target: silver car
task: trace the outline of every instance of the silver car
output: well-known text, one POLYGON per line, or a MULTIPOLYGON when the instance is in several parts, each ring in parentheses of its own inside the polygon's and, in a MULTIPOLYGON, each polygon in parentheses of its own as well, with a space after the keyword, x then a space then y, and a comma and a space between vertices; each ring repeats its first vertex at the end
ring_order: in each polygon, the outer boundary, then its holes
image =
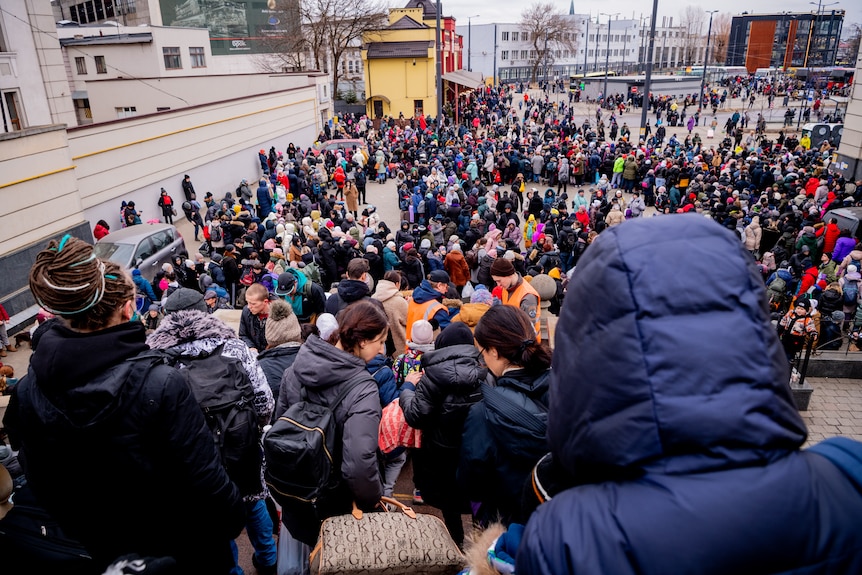
POLYGON ((95 243, 94 252, 97 257, 110 260, 130 270, 138 268, 145 279, 151 281, 164 263, 172 263, 176 255, 187 259, 188 253, 181 235, 172 224, 141 224, 114 231, 95 243))

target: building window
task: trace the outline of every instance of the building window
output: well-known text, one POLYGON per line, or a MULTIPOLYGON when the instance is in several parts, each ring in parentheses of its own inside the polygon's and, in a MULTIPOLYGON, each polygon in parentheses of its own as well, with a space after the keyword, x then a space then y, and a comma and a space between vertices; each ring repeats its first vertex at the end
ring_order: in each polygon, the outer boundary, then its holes
POLYGON ((502 51, 501 52, 501 59, 505 60, 509 59, 509 52, 508 50, 504 50, 502 51))
POLYGON ((96 56, 94 57, 96 69, 97 74, 106 74, 107 70, 105 58, 104 56, 96 56))
POLYGON ((75 57, 75 62, 78 75, 86 75, 87 71, 85 59, 84 57, 75 57))
POLYGON ((501 34, 501 40, 504 41, 509 41, 509 32, 505 31, 504 30, 501 34))
POLYGON ((18 131, 26 127, 24 120, 22 116, 23 110, 20 105, 19 99, 19 95, 17 91, 2 92, 2 97, 0 97, 0 117, 2 117, 2 126, 4 132, 18 131))
POLYGON ((520 59, 525 60, 527 59, 527 51, 525 50, 521 50, 520 53, 520 59))
POLYGON ((180 69, 182 68, 180 52, 180 47, 163 47, 163 54, 165 69, 167 70, 176 69, 180 69))
POLYGON ((132 106, 133 107, 117 107, 116 111, 118 119, 122 119, 136 116, 136 107, 132 106))
POLYGON ((191 66, 193 68, 206 68, 205 52, 203 47, 190 47, 189 50, 191 66))
POLYGON ((414 116, 416 117, 420 116, 424 114, 424 105, 423 100, 419 99, 420 100, 414 100, 414 116))
POLYGON ((536 58, 536 51, 534 50, 530 50, 529 55, 529 56, 531 60, 536 58))

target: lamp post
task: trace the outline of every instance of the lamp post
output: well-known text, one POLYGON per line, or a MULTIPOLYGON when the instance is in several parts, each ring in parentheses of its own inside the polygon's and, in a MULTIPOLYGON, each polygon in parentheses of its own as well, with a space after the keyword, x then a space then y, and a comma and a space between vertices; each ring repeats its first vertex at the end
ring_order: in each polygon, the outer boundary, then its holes
POLYGON ((800 108, 799 116, 797 120, 797 130, 800 128, 802 116, 803 108, 807 107, 808 94, 811 84, 811 71, 809 65, 809 58, 811 45, 815 27, 818 23, 822 8, 839 4, 841 2, 834 2, 827 4, 823 4, 821 0, 815 1, 808 4, 817 5, 817 11, 815 17, 810 22, 803 65, 806 69, 806 76, 805 87, 802 106, 800 108))
POLYGON ((709 55, 711 31, 712 22, 714 13, 718 12, 718 10, 711 10, 709 11, 705 11, 709 13, 709 22, 707 40, 704 56, 704 65, 702 77, 698 102, 698 112, 701 112, 703 107, 703 98, 709 55))
POLYGON ((608 77, 608 73, 610 46, 611 17, 620 15, 617 13, 609 14, 607 13, 600 13, 600 15, 608 16, 607 36, 606 57, 604 79, 603 96, 603 100, 607 102, 608 77))
POLYGON ((479 17, 480 15, 467 16, 468 22, 468 56, 467 67, 468 71, 472 71, 471 62, 471 37, 472 39, 471 30, 471 19, 479 17))
POLYGON ((583 76, 585 79, 588 67, 588 54, 589 32, 589 24, 592 16, 588 16, 586 23, 585 43, 584 58, 584 63, 583 76))

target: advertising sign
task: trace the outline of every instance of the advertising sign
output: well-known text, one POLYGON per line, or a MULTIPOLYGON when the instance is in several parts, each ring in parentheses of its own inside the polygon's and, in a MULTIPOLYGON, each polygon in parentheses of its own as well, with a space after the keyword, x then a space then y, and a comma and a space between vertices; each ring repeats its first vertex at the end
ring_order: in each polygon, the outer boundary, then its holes
POLYGON ((201 27, 208 28, 213 56, 242 53, 267 53, 284 51, 285 38, 297 37, 298 32, 298 3, 294 0, 231 1, 227 0, 161 0, 160 4, 163 23, 168 26, 201 27))

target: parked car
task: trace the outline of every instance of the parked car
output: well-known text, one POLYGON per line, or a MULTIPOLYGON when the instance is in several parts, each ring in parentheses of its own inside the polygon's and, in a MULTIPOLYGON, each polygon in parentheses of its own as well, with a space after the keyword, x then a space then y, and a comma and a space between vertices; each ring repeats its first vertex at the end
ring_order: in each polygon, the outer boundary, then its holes
POLYGON ((320 154, 321 152, 330 151, 335 152, 338 150, 356 150, 366 147, 366 142, 361 139, 336 139, 317 143, 313 146, 312 151, 315 156, 320 154))
POLYGON ((823 221, 827 222, 834 217, 837 221, 838 227, 842 230, 849 230, 852 236, 858 240, 862 240, 862 226, 860 226, 860 220, 862 220, 862 207, 846 207, 844 208, 837 208, 829 211, 823 216, 823 221))
POLYGON ((136 268, 140 270, 143 277, 150 281, 161 268, 163 263, 171 263, 175 256, 180 255, 185 259, 188 255, 182 236, 174 226, 169 224, 144 224, 132 226, 112 232, 95 243, 94 252, 97 257, 110 260, 130 270, 136 268))

